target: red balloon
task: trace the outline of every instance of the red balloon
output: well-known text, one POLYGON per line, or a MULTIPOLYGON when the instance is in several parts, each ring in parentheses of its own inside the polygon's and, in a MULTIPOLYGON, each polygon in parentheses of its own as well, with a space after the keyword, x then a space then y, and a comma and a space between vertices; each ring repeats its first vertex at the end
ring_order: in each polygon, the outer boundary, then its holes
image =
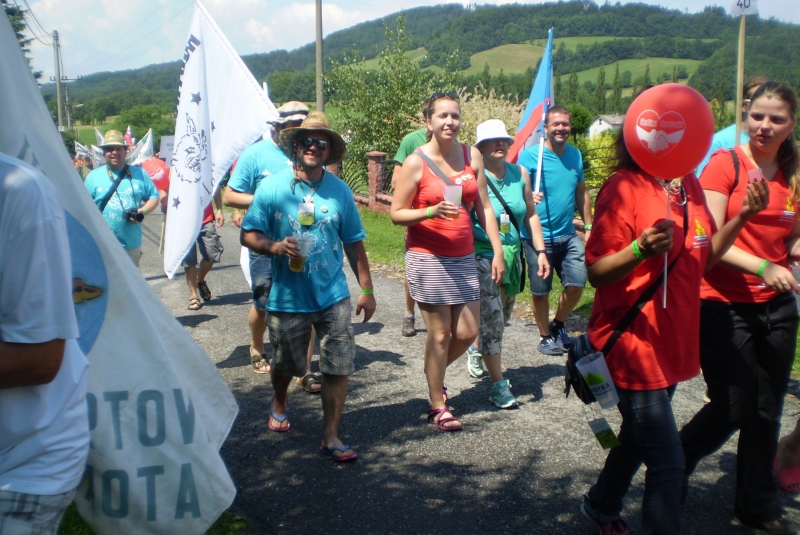
POLYGON ((158 158, 151 158, 142 163, 142 169, 147 172, 154 184, 157 190, 162 190, 167 191, 169 187, 169 178, 170 170, 165 163, 165 162, 158 158))
POLYGON ((709 104, 699 92, 683 84, 669 83, 656 86, 645 91, 633 101, 627 112, 623 127, 626 146, 634 160, 644 171, 658 178, 671 179, 682 177, 693 171, 703 159, 709 150, 714 132, 714 120, 709 104))

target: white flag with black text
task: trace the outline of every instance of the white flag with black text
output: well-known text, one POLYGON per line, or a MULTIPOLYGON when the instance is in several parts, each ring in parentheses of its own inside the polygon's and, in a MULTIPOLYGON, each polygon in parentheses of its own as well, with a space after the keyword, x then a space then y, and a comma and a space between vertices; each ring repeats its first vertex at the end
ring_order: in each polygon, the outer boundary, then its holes
POLYGON ((184 52, 174 146, 170 163, 171 173, 165 238, 164 269, 170 279, 178 269, 189 248, 193 247, 201 227, 203 210, 211 201, 221 179, 242 151, 260 138, 269 121, 277 117, 277 110, 210 16, 198 0, 184 52))

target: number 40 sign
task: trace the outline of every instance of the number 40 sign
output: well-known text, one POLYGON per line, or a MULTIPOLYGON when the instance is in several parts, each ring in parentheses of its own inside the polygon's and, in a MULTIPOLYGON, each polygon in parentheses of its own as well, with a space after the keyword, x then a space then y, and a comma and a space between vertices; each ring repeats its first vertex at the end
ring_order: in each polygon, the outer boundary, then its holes
POLYGON ((732 0, 730 14, 735 17, 739 16, 748 15, 755 15, 758 13, 757 4, 757 0, 732 0))

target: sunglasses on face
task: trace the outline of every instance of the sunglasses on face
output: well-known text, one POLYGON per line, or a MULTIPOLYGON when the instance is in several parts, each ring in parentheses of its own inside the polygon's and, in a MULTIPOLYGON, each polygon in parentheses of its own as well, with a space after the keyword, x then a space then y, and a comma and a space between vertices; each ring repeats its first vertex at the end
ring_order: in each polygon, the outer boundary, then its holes
POLYGON ((329 142, 325 140, 306 137, 304 138, 299 138, 298 143, 302 148, 307 149, 312 148, 310 147, 315 146, 318 150, 323 151, 329 146, 329 142))

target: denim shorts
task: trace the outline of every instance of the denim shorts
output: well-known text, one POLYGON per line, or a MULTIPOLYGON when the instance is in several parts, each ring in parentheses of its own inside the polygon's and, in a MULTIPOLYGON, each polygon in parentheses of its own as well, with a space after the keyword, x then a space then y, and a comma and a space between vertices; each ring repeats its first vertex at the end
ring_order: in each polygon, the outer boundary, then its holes
POLYGON ((530 240, 523 239, 522 242, 528 268, 531 295, 540 296, 548 295, 552 289, 552 280, 554 271, 558 276, 563 287, 575 287, 584 288, 587 281, 587 272, 585 264, 585 247, 576 233, 569 235, 551 239, 545 239, 545 248, 547 257, 551 267, 551 271, 547 278, 537 276, 538 268, 537 255, 530 240))
POLYGON ((269 312, 266 320, 269 331, 269 338, 274 350, 272 366, 279 375, 303 377, 306 373, 306 356, 313 326, 320 341, 320 356, 319 365, 322 373, 331 375, 346 376, 353 373, 356 349, 352 324, 352 308, 349 297, 321 311, 310 313, 293 313, 269 312))
POLYGON ((253 292, 253 304, 256 309, 260 311, 266 311, 267 304, 272 283, 272 257, 258 254, 251 251, 249 253, 250 262, 251 288, 253 292))

